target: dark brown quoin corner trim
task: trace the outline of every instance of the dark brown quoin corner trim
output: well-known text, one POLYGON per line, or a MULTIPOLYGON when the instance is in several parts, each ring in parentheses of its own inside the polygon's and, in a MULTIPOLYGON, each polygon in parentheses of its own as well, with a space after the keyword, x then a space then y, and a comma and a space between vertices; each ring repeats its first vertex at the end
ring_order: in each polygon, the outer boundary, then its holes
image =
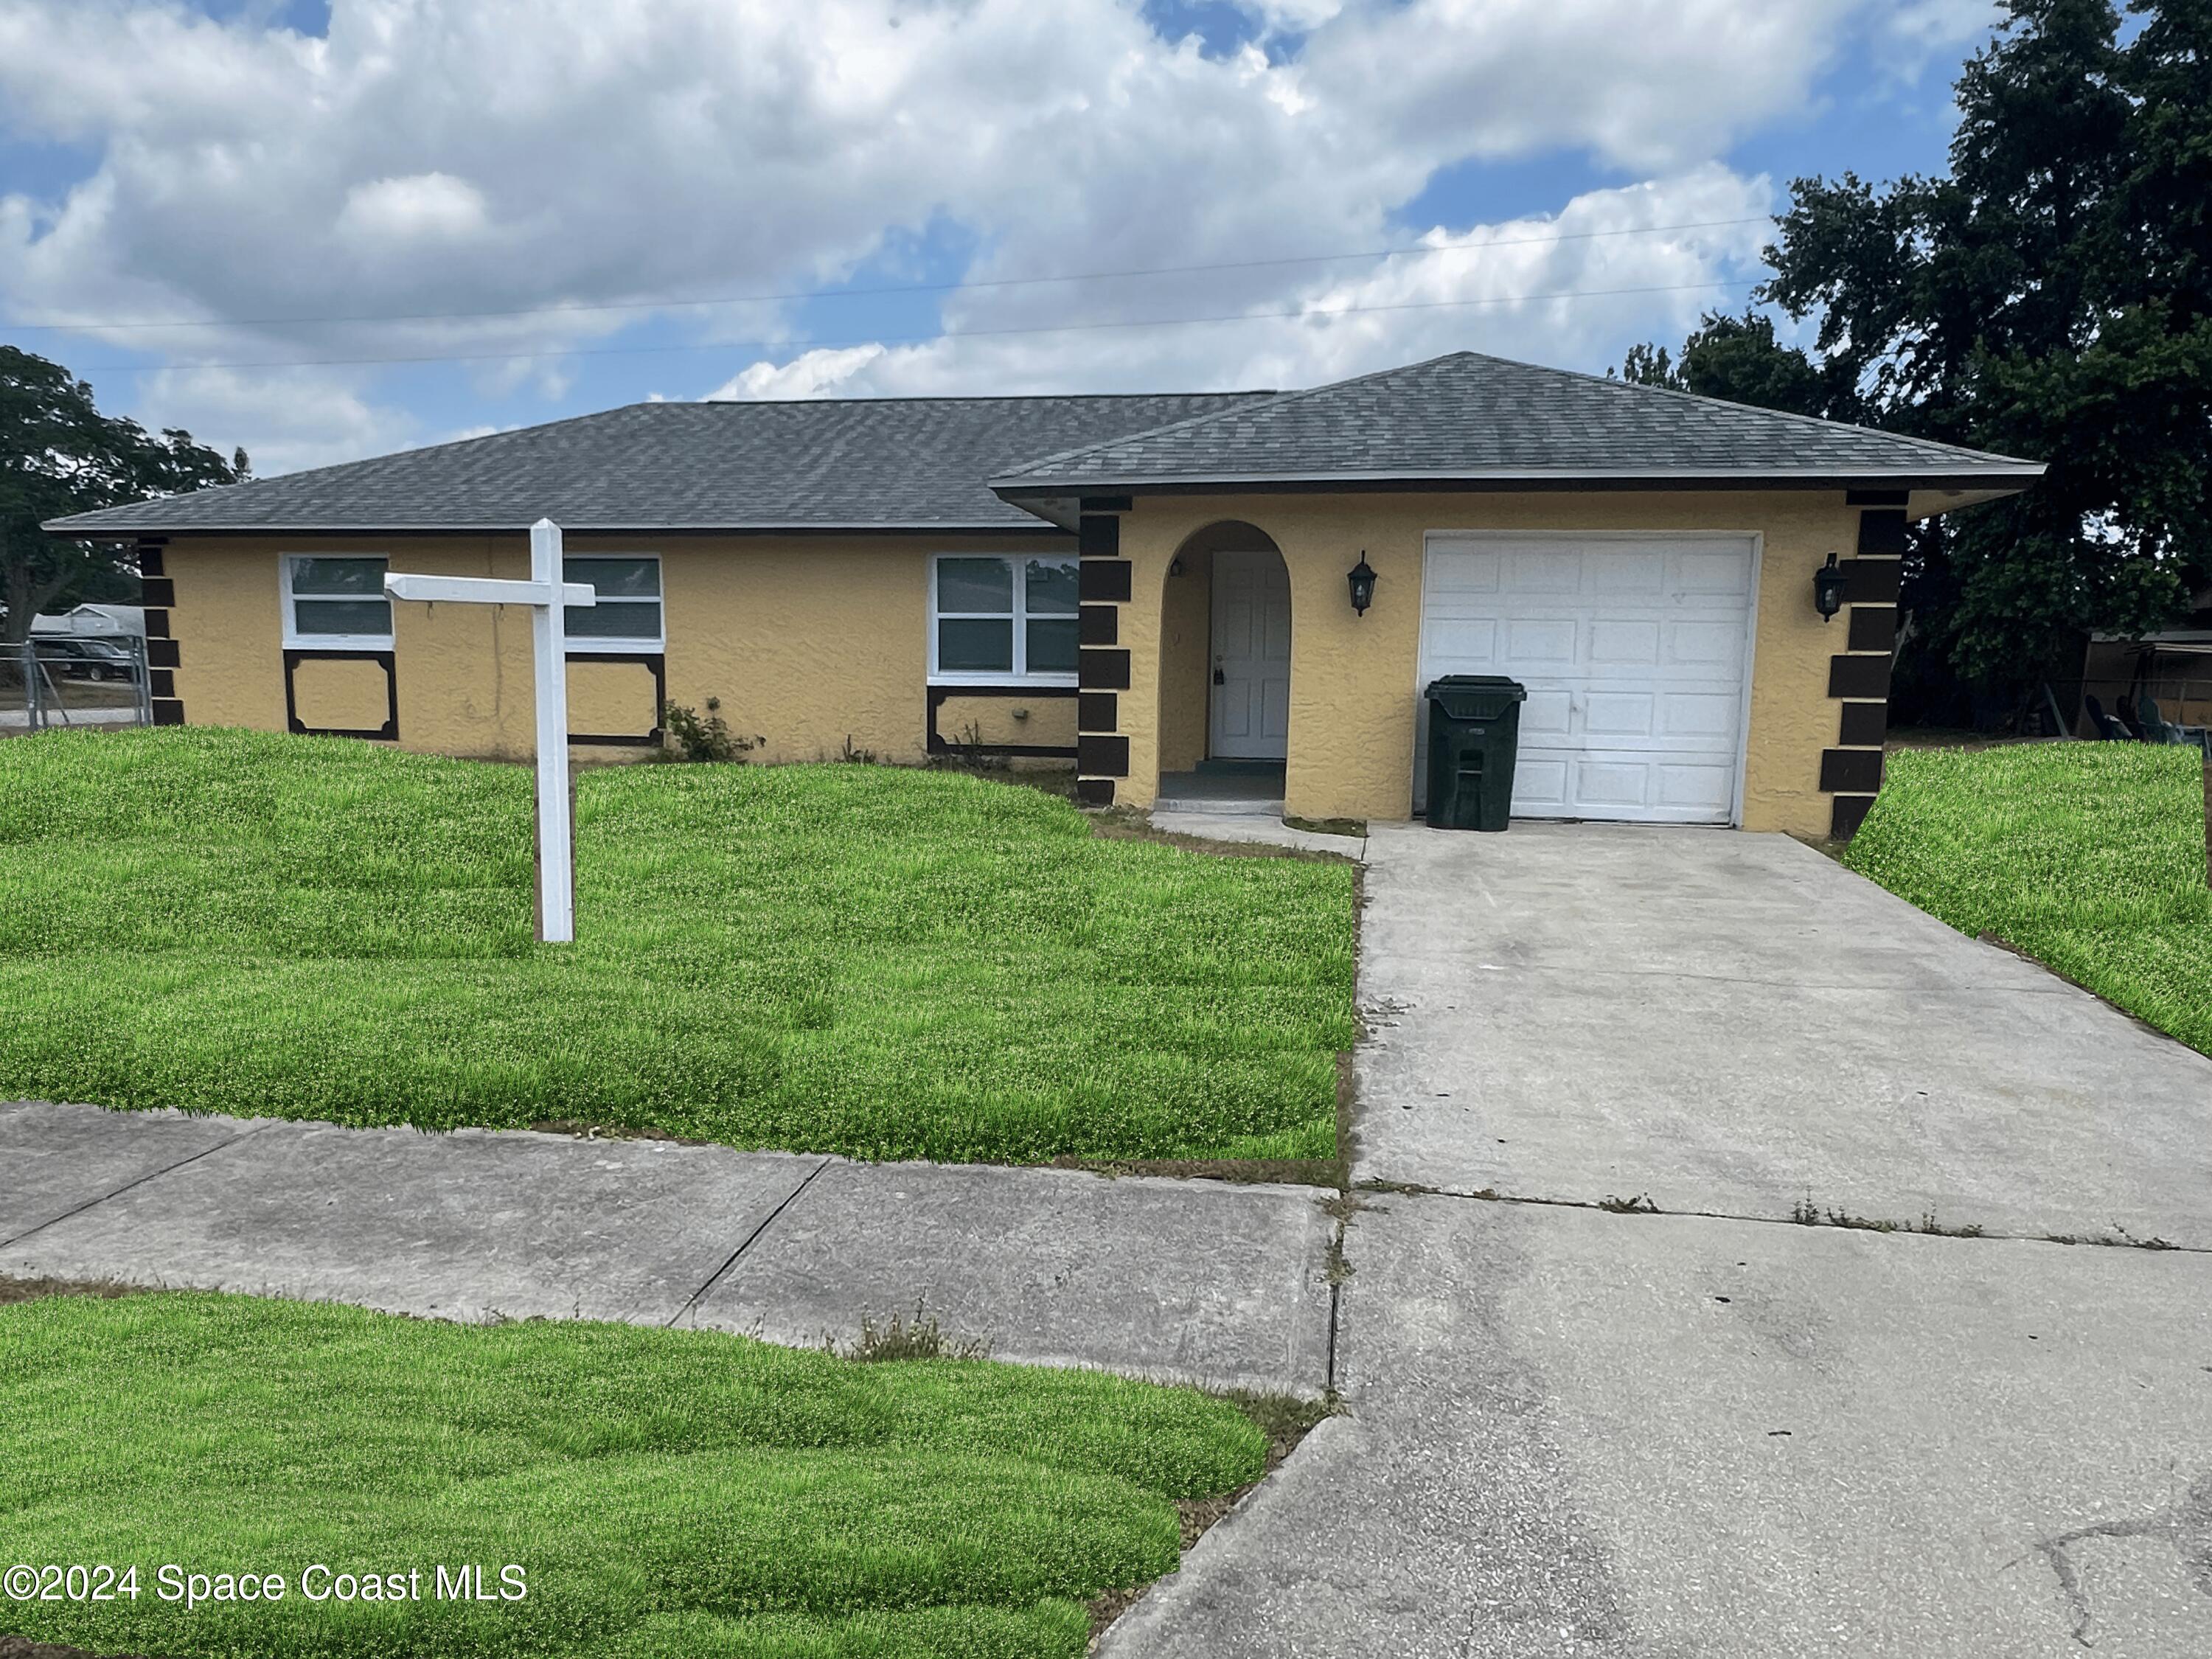
POLYGON ((1131 562, 1120 557, 1120 514, 1131 509, 1129 498, 1097 496, 1081 499, 1078 522, 1079 619, 1079 678, 1078 800, 1085 805, 1103 806, 1114 803, 1117 780, 1128 775, 1128 740, 1118 729, 1119 700, 1115 694, 1131 688, 1131 653, 1119 647, 1119 607, 1130 600, 1133 590, 1131 562))
POLYGON ((1118 779, 1127 776, 1129 744, 1127 738, 1119 735, 1085 734, 1079 736, 1079 771, 1087 776, 1118 779))
POLYGON ((1881 746, 1885 740, 1887 707, 1885 703, 1868 702, 1845 702, 1842 703, 1838 742, 1844 747, 1881 746))
POLYGON ((1838 795, 1835 798, 1832 817, 1832 838, 1846 842, 1856 834, 1874 804, 1875 797, 1869 795, 1838 795))
POLYGON ((1822 751, 1819 788, 1832 796, 1831 836, 1847 840, 1859 830, 1881 787, 1890 677, 1897 635, 1902 563, 1908 537, 1904 496, 1897 492, 1860 490, 1847 492, 1847 502, 1861 508, 1854 556, 1844 562, 1847 617, 1844 653, 1832 657, 1828 695, 1840 702, 1838 746, 1822 751))
MULTIPOLYGON (((180 665, 178 643, 171 635, 171 610, 173 605, 173 583, 163 582, 169 590, 167 603, 157 605, 141 596, 146 639, 150 721, 155 726, 182 726, 185 722, 185 708, 176 693, 173 671, 180 665)), ((136 554, 142 580, 165 576, 165 559, 161 542, 149 539, 139 542, 136 554)))
POLYGON ((1880 749, 1852 749, 1835 748, 1823 751, 1820 772, 1820 788, 1826 793, 1873 794, 1879 792, 1883 769, 1883 751, 1880 749))
POLYGON ((1109 556, 1083 558, 1079 568, 1079 600, 1084 603, 1126 604, 1132 596, 1132 568, 1129 562, 1109 556))

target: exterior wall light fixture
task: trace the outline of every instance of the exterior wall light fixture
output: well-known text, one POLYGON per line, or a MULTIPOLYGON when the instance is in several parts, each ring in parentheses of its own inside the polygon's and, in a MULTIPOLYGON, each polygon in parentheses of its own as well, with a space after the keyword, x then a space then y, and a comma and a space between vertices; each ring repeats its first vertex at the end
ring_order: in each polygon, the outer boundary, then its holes
POLYGON ((1831 551, 1825 566, 1814 574, 1814 606, 1825 622, 1832 621, 1842 608, 1849 577, 1839 567, 1837 553, 1831 551))
POLYGON ((1356 614, 1363 616, 1372 604, 1378 574, 1368 563, 1363 549, 1358 563, 1346 574, 1351 603, 1356 614))

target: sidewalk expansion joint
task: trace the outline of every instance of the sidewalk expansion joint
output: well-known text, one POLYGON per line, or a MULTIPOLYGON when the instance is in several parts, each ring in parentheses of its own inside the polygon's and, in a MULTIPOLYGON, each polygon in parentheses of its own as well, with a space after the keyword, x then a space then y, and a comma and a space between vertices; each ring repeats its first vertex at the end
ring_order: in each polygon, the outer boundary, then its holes
POLYGON ((0 1239, 0 1249, 10 1248, 40 1231, 113 1200, 129 1191, 175 1170, 224 1151, 262 1132, 277 1120, 270 1120, 193 1154, 137 1177, 5 1239, 0 1239))
POLYGON ((694 1310, 710 1291, 726 1277, 744 1254, 781 1216, 835 1160, 825 1157, 757 1224, 716 1270, 663 1324, 672 1328, 694 1310))
POLYGON ((1698 1209, 1675 1211, 1662 1209, 1644 1194, 1633 1199, 1581 1200, 1513 1194, 1486 1188, 1469 1190, 1370 1178, 1353 1182, 1353 1196, 1432 1196, 1467 1201, 1534 1207, 1566 1208, 1642 1217, 1726 1220, 1814 1231, 1857 1232, 1944 1239, 1958 1242, 2009 1242, 2131 1249, 2154 1254, 2172 1253, 2212 1255, 2212 1245, 2179 1243, 2157 1237, 2138 1237, 2114 1222, 2112 1235, 1996 1231, 1975 1225, 1960 1227, 1873 1218, 1832 1212, 1810 1218, 1698 1209))

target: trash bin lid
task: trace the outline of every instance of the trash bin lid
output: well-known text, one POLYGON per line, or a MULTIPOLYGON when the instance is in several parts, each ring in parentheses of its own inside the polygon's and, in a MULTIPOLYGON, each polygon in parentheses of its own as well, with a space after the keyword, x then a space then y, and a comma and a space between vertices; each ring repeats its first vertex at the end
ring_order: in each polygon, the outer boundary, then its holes
POLYGON ((1525 701, 1528 693, 1523 684, 1507 677, 1490 675, 1452 675, 1440 678, 1428 684, 1424 695, 1428 699, 1441 705, 1449 717, 1460 720, 1491 720, 1498 717, 1510 705, 1525 701))

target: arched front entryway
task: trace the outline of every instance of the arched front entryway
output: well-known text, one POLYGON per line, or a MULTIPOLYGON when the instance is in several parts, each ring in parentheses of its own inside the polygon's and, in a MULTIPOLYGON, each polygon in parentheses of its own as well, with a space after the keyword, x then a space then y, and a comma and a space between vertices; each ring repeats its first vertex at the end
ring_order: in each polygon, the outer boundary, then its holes
POLYGON ((1291 614, 1289 578, 1281 552, 1264 531, 1243 520, 1224 520, 1194 532, 1179 547, 1164 580, 1160 702, 1162 798, 1279 805, 1288 737, 1291 614))

